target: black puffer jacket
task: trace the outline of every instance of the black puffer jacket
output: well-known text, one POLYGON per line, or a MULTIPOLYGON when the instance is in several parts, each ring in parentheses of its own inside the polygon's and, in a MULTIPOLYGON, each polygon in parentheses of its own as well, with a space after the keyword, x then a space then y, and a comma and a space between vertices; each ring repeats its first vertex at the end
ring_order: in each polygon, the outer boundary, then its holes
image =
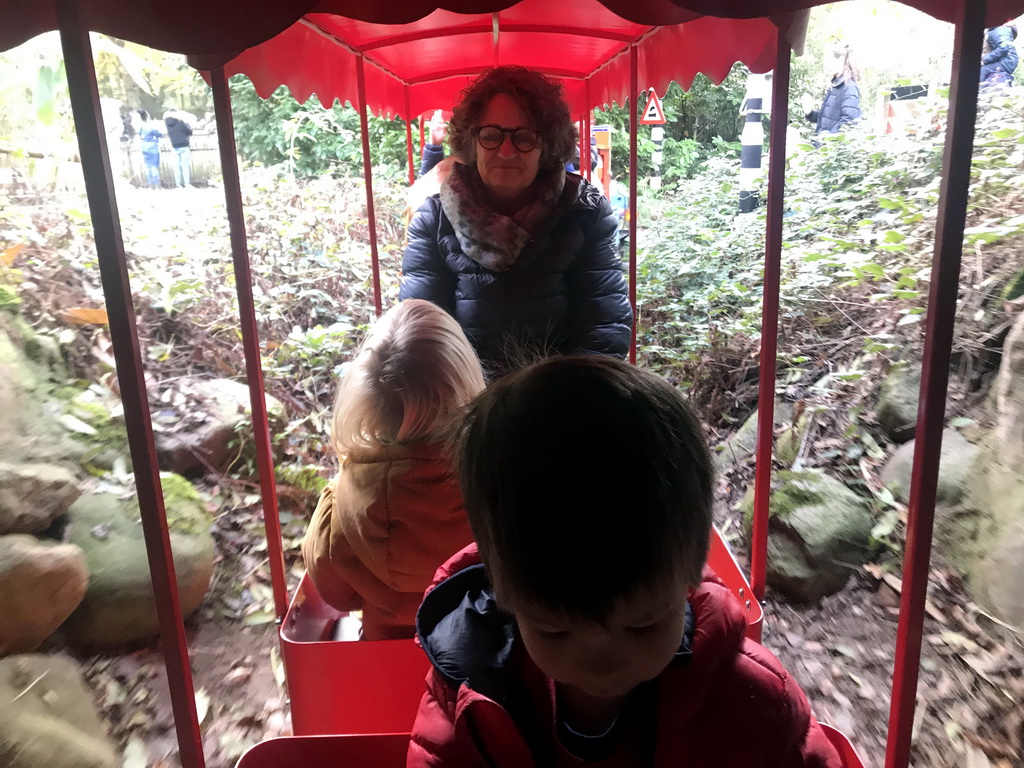
POLYGON ((859 88, 855 80, 833 80, 832 86, 827 93, 820 109, 810 112, 807 116, 808 120, 816 123, 816 133, 836 133, 858 120, 861 116, 859 88))
POLYGON ((562 209, 545 234, 528 243, 509 270, 495 273, 464 254, 451 223, 442 210, 438 194, 431 197, 418 209, 409 226, 409 243, 404 255, 400 299, 421 298, 439 305, 455 317, 479 355, 487 373, 492 377, 520 366, 524 358, 538 353, 597 353, 624 357, 628 351, 633 317, 617 246, 618 221, 600 190, 576 175, 568 174, 558 208, 562 209))

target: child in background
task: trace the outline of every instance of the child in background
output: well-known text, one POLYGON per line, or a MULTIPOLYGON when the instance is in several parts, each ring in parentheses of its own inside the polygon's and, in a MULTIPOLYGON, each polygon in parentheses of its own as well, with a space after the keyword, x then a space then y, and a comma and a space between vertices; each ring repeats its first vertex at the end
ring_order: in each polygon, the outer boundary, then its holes
POLYGON ((712 520, 713 466, 700 424, 672 386, 650 373, 608 357, 555 357, 497 381, 465 411, 454 439, 457 470, 477 544, 460 552, 440 571, 417 616, 417 633, 432 665, 409 747, 409 768, 567 766, 691 766, 699 768, 839 768, 840 758, 811 714, 805 696, 771 653, 745 637, 746 623, 739 604, 705 566, 712 520))
POLYGON ((440 427, 485 386, 479 360, 458 324, 443 310, 424 300, 408 300, 391 309, 374 325, 339 385, 331 438, 341 466, 338 475, 323 492, 302 545, 302 553, 312 581, 324 600, 340 611, 362 610, 362 640, 412 638, 416 611, 435 571, 447 558, 473 540, 458 486, 437 439, 440 427))

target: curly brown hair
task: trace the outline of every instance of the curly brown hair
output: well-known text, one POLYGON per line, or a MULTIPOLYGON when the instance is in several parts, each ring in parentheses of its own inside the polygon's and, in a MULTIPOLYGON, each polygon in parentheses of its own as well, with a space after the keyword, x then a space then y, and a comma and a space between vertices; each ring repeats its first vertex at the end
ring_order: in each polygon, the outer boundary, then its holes
POLYGON ((448 142, 451 149, 464 164, 473 165, 476 159, 476 142, 474 131, 492 98, 499 94, 505 94, 512 98, 531 122, 530 127, 538 133, 542 139, 539 169, 541 173, 549 173, 563 168, 575 155, 576 131, 564 98, 561 84, 537 72, 521 66, 500 66, 485 71, 465 89, 453 112, 448 142))

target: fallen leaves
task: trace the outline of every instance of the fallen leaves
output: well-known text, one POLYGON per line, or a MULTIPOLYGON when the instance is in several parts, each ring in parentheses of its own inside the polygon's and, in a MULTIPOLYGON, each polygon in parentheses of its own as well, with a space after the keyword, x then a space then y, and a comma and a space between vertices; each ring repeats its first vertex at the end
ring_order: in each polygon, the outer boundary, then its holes
POLYGON ((64 321, 78 325, 108 325, 109 321, 107 311, 102 308, 73 307, 62 312, 60 316, 64 321))

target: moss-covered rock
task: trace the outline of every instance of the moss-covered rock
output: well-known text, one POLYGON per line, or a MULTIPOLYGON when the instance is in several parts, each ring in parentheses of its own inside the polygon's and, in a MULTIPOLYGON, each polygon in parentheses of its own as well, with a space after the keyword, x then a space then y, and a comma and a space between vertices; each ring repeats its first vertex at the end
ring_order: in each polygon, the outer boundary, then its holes
MULTIPOLYGON (((744 459, 754 453, 756 447, 758 411, 756 408, 731 437, 721 445, 716 456, 716 463, 721 468, 744 459)), ((793 409, 791 404, 776 400, 774 407, 774 429, 779 429, 790 424, 792 417, 793 409)))
MULTIPOLYGON (((86 494, 71 507, 69 540, 84 550, 90 571, 89 589, 82 603, 65 625, 66 634, 75 642, 87 646, 119 645, 147 639, 158 634, 159 628, 146 549, 137 500, 122 501, 115 494, 86 494)), ((210 584, 214 563, 214 545, 210 531, 211 519, 204 504, 187 480, 173 475, 162 475, 166 511, 182 612, 186 616, 200 605, 210 584)))
POLYGON ((1001 295, 1002 301, 1012 301, 1024 296, 1024 268, 1011 277, 1003 288, 1001 295))
POLYGON ((921 366, 904 363, 896 363, 890 370, 881 384, 878 404, 876 408, 876 417, 881 427, 890 440, 897 443, 902 443, 913 438, 916 425, 921 379, 921 366))
POLYGON ((52 402, 52 384, 49 373, 31 360, 26 353, 22 324, 15 318, 0 312, 0 461, 58 463, 76 466, 75 456, 82 450, 70 437, 59 421, 60 408, 52 402))
MULTIPOLYGON (((818 471, 777 472, 776 484, 769 502, 769 542, 767 576, 768 584, 793 599, 812 602, 843 588, 853 569, 865 563, 871 554, 871 532, 874 524, 867 502, 838 481, 818 471)), ((748 530, 752 519, 753 494, 751 489, 742 503, 748 530)))
POLYGON ((75 662, 65 656, 15 655, 0 660, 0 765, 9 768, 120 768, 121 762, 75 662))
MULTIPOLYGON (((956 430, 947 429, 943 432, 937 493, 937 504, 948 506, 958 504, 964 493, 966 481, 975 451, 975 446, 956 430)), ((898 447, 888 460, 881 473, 881 481, 893 494, 895 498, 905 504, 909 500, 914 448, 916 441, 912 440, 898 447)))
POLYGON ((991 392, 994 405, 993 430, 982 443, 969 472, 968 493, 963 507, 973 515, 971 532, 976 531, 976 538, 964 542, 960 559, 964 562, 977 598, 1004 620, 1015 625, 1024 626, 1024 490, 1024 313, 1016 318, 1004 344, 1001 365, 991 392))

